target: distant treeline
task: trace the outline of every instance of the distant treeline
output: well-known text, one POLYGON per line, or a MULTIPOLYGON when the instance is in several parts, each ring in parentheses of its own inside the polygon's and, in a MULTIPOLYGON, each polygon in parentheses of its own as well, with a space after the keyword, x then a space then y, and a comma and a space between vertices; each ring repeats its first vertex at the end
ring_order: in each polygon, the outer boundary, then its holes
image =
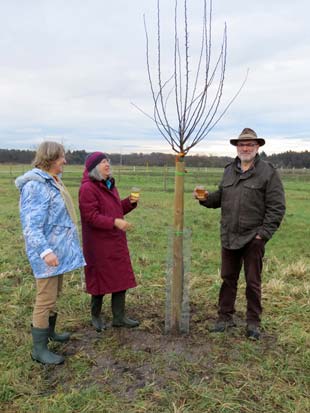
MULTIPOLYGON (((121 165, 143 166, 147 165, 152 166, 173 166, 175 162, 175 155, 154 152, 149 154, 137 153, 126 154, 114 153, 109 154, 112 164, 116 165, 123 164, 121 165)), ((271 162, 277 167, 288 168, 310 168, 310 151, 299 152, 289 151, 282 153, 268 156, 265 152, 260 153, 262 158, 271 162)), ((223 167, 234 158, 223 156, 188 155, 186 158, 186 165, 194 167, 223 167)), ((23 164, 30 164, 35 157, 35 151, 10 149, 0 149, 0 163, 23 164)), ((88 154, 85 150, 78 150, 76 151, 67 151, 66 158, 69 164, 74 164, 79 165, 83 164, 88 154)))

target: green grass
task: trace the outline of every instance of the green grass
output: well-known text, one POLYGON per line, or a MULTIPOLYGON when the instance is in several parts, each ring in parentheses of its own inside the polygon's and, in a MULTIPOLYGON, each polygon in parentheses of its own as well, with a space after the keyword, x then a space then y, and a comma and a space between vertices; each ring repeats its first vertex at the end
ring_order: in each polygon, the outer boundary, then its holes
MULTIPOLYGON (((245 283, 241 276, 237 302, 238 328, 233 332, 221 335, 209 334, 208 327, 216 317, 216 305, 220 284, 219 269, 220 263, 219 210, 208 210, 199 206, 192 198, 191 193, 195 184, 202 183, 211 189, 215 189, 223 171, 214 169, 188 169, 185 187, 185 223, 192 230, 191 245, 190 304, 190 334, 179 337, 164 335, 165 305, 165 280, 168 250, 168 234, 172 220, 174 173, 173 168, 115 168, 114 172, 121 195, 126 196, 134 184, 142 188, 140 206, 126 218, 135 225, 128 235, 129 247, 139 287, 128 292, 128 313, 142 322, 136 330, 109 329, 101 335, 91 329, 89 323, 89 296, 82 290, 79 270, 66 275, 63 294, 59 301, 59 327, 72 331, 72 340, 65 345, 53 344, 53 348, 67 357, 64 366, 43 366, 32 361, 30 357, 31 344, 30 325, 35 290, 32 273, 25 255, 18 214, 18 193, 13 184, 14 178, 28 167, 17 166, 0 166, 0 372, 0 403, 2 412, 71 412, 103 412, 162 413, 166 412, 251 413, 304 413, 310 410, 310 309, 310 254, 308 245, 310 212, 310 173, 303 172, 302 176, 282 170, 287 200, 287 212, 281 228, 267 245, 263 277, 263 339, 257 343, 250 342, 244 337, 245 283)), ((67 166, 64 179, 76 202, 82 168, 75 166, 67 166)), ((104 311, 107 321, 111 321, 110 296, 104 300, 104 311)))

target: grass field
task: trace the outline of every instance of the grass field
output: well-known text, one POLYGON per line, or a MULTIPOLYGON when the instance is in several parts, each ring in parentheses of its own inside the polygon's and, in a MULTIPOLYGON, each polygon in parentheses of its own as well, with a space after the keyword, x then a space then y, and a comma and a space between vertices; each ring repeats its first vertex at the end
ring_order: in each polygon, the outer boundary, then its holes
MULTIPOLYGON (((18 193, 13 183, 14 178, 30 167, 2 165, 0 169, 0 354, 0 411, 5 412, 80 413, 84 412, 181 413, 305 413, 310 411, 310 253, 309 245, 310 199, 310 171, 281 171, 286 191, 287 211, 283 224, 272 240, 267 244, 263 277, 263 334, 260 342, 251 342, 244 336, 245 284, 241 276, 237 302, 238 328, 230 333, 216 335, 208 333, 208 327, 216 318, 218 292, 220 287, 219 266, 220 259, 219 210, 208 210, 198 205, 192 198, 191 193, 194 186, 200 182, 212 190, 220 180, 222 171, 213 169, 189 169, 186 177, 185 194, 185 223, 191 230, 190 317, 190 334, 178 337, 164 335, 165 305, 165 280, 168 251, 168 235, 172 216, 174 172, 172 168, 115 168, 114 172, 121 195, 125 198, 133 185, 142 187, 140 206, 126 218, 135 225, 128 238, 133 264, 139 286, 128 293, 128 313, 142 322, 136 330, 110 329, 100 334, 92 330, 89 323, 89 297, 81 288, 81 275, 78 271, 66 275, 63 294, 59 302, 59 327, 72 331, 72 340, 65 345, 53 344, 53 348, 67 357, 63 366, 44 366, 33 362, 30 357, 31 344, 30 323, 35 292, 33 278, 25 253, 18 212, 18 193)), ((82 167, 66 166, 64 180, 76 202, 82 167)), ((107 321, 111 321, 110 296, 103 302, 107 321)))

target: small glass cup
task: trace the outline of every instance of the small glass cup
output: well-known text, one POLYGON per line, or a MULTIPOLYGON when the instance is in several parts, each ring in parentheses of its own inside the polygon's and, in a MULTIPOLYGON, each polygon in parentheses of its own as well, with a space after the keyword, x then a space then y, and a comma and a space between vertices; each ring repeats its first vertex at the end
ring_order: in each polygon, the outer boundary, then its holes
POLYGON ((131 189, 131 193, 130 195, 132 200, 134 201, 138 201, 140 197, 140 188, 138 187, 132 187, 131 189))
POLYGON ((195 189, 197 196, 198 199, 200 200, 204 200, 205 198, 205 191, 206 191, 204 186, 202 185, 197 185, 195 189))

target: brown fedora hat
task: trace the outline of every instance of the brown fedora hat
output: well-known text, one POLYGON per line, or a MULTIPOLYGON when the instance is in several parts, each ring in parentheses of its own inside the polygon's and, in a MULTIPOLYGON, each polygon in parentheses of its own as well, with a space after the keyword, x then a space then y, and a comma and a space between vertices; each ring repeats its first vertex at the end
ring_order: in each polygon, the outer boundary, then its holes
POLYGON ((258 138, 256 132, 253 130, 249 128, 244 128, 241 133, 237 139, 230 139, 230 143, 235 146, 237 146, 238 142, 243 141, 248 141, 255 140, 260 145, 258 146, 263 146, 265 144, 265 140, 262 138, 258 138))

